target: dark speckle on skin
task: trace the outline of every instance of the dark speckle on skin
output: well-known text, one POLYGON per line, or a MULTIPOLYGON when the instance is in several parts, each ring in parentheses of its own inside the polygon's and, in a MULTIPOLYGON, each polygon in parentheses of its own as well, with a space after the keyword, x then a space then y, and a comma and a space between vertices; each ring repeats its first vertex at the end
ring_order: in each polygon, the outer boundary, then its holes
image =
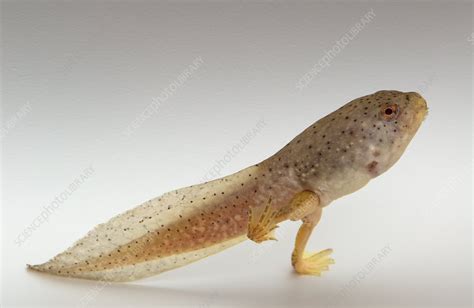
POLYGON ((377 161, 373 161, 367 165, 367 169, 369 172, 369 173, 373 174, 377 174, 377 167, 378 163, 377 161))

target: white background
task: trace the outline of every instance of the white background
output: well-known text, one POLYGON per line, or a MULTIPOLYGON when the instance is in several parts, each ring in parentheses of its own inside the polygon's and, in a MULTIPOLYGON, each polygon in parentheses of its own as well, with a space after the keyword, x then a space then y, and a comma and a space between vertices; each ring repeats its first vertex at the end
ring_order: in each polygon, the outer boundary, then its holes
POLYGON ((180 4, 152 2, 17 2, 3 3, 2 128, 28 101, 32 109, 2 136, 2 307, 48 306, 127 307, 162 307, 279 306, 470 307, 472 292, 472 207, 471 190, 472 158, 472 4, 468 2, 435 3, 338 3, 318 2, 295 5, 279 2, 220 4, 212 1, 180 4), (326 211, 308 246, 310 250, 334 249, 335 265, 321 277, 297 277, 291 271, 290 256, 298 223, 282 223, 278 236, 281 241, 259 245, 249 241, 202 261, 137 283, 106 285, 27 272, 24 264, 44 262, 85 234, 90 228, 129 208, 172 189, 197 183, 262 117, 267 125, 220 171, 224 176, 260 161, 276 152, 307 126, 351 99, 383 89, 418 91, 428 100, 430 114, 399 163, 358 192, 334 202, 326 211), (205 62, 129 139, 120 135, 128 124, 198 56, 205 62), (296 82, 371 8, 377 15, 304 90, 296 89, 296 82), (87 166, 92 166, 95 172, 19 246, 14 241, 87 166), (390 250, 369 273, 366 265, 386 247, 390 250))

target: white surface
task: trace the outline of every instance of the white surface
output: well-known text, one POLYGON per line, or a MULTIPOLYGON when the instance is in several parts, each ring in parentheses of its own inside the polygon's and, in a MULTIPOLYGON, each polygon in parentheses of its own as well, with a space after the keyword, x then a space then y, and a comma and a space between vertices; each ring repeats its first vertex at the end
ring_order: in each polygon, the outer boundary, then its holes
POLYGON ((472 98, 472 46, 468 39, 472 32, 472 10, 468 3, 446 5, 433 3, 387 4, 308 3, 297 6, 279 3, 221 5, 210 1, 199 5, 117 2, 71 4, 21 2, 5 4, 2 19, 4 29, 3 84, 3 119, 9 119, 29 101, 32 108, 2 139, 2 307, 62 306, 115 307, 211 307, 230 306, 267 307, 372 306, 376 307, 471 306, 472 284, 472 206, 471 192, 472 98), (307 126, 349 100, 382 89, 417 90, 428 100, 430 114, 399 163, 360 191, 331 204, 308 245, 312 251, 333 247, 336 264, 322 277, 296 277, 291 272, 290 255, 298 223, 284 223, 278 231, 279 242, 260 245, 248 242, 189 266, 132 284, 105 285, 26 272, 25 263, 41 263, 64 249, 97 224, 133 206, 169 190, 197 183, 263 117, 266 125, 220 172, 225 175, 267 158, 307 126), (311 84, 301 92, 295 88, 296 83, 350 27, 372 7, 377 18, 353 40, 311 84), (205 64, 128 139, 119 135, 131 121, 199 55, 205 64), (20 246, 15 243, 20 233, 89 165, 95 172, 20 246), (366 265, 388 245, 389 251, 369 273, 366 265))

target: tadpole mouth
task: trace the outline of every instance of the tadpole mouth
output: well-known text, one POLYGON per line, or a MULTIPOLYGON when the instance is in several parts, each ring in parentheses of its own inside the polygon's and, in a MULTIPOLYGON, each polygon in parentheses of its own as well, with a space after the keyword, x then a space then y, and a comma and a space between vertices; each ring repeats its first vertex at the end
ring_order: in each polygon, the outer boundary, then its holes
POLYGON ((416 114, 416 121, 420 123, 425 120, 428 114, 428 106, 426 101, 421 95, 416 92, 410 92, 406 94, 408 95, 411 102, 413 102, 414 106, 414 110, 416 114))

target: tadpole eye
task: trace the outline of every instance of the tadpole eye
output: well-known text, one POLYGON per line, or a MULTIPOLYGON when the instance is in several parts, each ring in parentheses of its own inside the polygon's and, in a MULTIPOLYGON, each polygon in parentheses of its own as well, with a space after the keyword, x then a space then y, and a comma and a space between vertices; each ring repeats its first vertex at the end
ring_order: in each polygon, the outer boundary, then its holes
POLYGON ((392 104, 387 106, 384 106, 380 111, 380 113, 382 117, 385 121, 391 121, 397 117, 398 111, 398 105, 396 104, 392 104))

